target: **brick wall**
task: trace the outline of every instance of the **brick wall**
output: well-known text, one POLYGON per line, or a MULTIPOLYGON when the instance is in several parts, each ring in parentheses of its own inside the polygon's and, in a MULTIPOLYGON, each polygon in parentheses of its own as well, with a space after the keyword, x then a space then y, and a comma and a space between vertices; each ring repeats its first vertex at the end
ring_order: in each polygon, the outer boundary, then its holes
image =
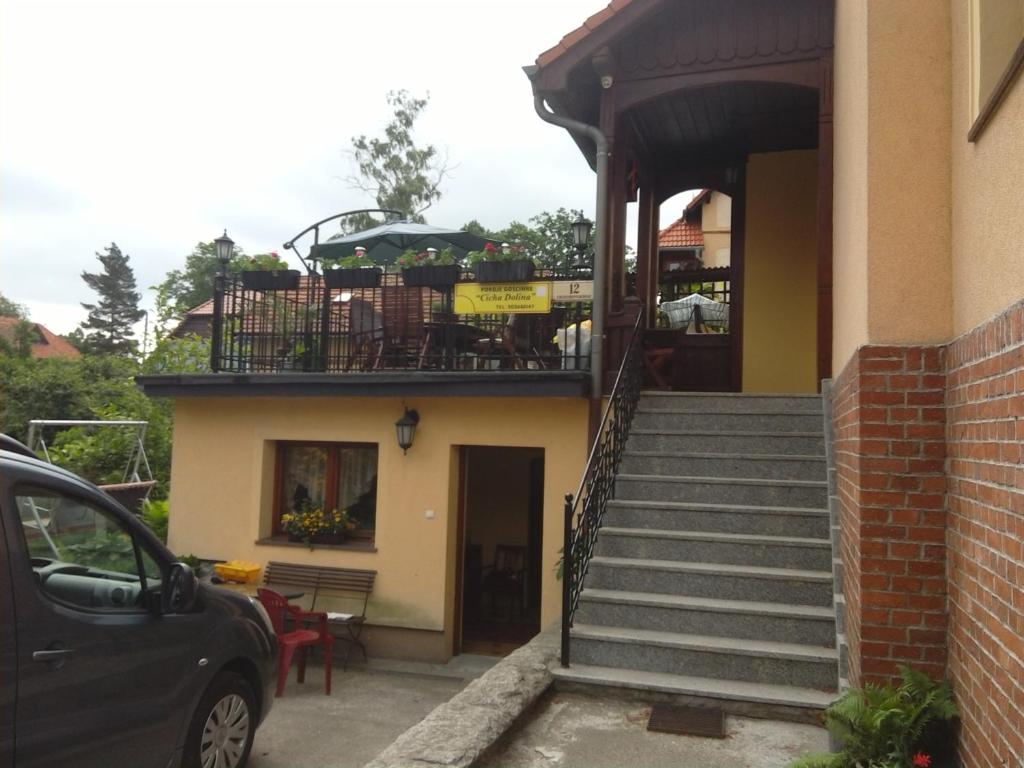
POLYGON ((834 446, 840 515, 850 682, 882 682, 894 677, 898 663, 908 663, 937 677, 944 675, 946 659, 946 565, 944 350, 938 347, 863 346, 833 383, 834 446))
POLYGON ((965 766, 984 768, 1020 767, 1024 758, 1024 470, 1021 446, 1024 439, 1024 304, 1018 304, 1002 315, 949 344, 947 351, 948 486, 949 666, 962 716, 961 753, 965 766))

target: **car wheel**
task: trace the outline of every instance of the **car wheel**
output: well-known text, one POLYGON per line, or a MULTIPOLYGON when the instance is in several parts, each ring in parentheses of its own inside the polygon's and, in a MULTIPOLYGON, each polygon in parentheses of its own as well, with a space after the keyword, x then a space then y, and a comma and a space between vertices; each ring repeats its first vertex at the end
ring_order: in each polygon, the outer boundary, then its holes
POLYGON ((184 768, 242 768, 247 762, 254 736, 258 716, 253 691, 248 682, 241 675, 223 671, 212 682, 203 696, 192 718, 186 743, 183 764, 184 768))

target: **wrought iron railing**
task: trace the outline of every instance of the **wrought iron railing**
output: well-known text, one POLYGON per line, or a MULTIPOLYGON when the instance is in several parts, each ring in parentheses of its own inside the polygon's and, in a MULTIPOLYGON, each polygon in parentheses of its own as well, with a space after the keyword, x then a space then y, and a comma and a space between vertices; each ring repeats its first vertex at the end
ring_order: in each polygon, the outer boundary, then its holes
POLYGON ((570 630, 608 502, 614 497, 615 480, 637 406, 643 379, 642 313, 640 311, 624 354, 577 491, 565 496, 562 576, 563 582, 561 640, 561 664, 568 667, 570 630))
MULTIPOLYGON (((312 372, 348 373, 387 370, 464 371, 579 369, 589 368, 590 301, 556 301, 547 313, 502 313, 454 314, 452 289, 406 285, 400 273, 383 273, 377 286, 332 288, 315 272, 308 275, 245 274, 220 278, 220 289, 214 301, 211 366, 214 371, 239 373, 312 372)), ((579 282, 580 275, 539 270, 533 281, 579 282)), ((460 280, 472 281, 468 271, 460 280)))

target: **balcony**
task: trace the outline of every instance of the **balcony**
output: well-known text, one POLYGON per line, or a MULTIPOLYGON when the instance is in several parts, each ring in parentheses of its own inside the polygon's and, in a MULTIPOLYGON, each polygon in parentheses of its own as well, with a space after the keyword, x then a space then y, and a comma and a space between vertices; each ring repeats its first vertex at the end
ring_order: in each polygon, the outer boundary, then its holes
POLYGON ((582 371, 589 367, 590 300, 574 300, 586 296, 590 276, 539 270, 528 283, 484 284, 474 282, 470 273, 463 271, 456 285, 444 287, 407 286, 401 273, 383 273, 378 286, 333 288, 316 272, 307 275, 263 273, 261 286, 255 273, 226 278, 214 308, 211 368, 220 373, 251 374, 365 374, 377 372, 455 372, 468 375, 523 371, 582 371), (460 306, 479 297, 486 292, 499 312, 457 312, 460 306))

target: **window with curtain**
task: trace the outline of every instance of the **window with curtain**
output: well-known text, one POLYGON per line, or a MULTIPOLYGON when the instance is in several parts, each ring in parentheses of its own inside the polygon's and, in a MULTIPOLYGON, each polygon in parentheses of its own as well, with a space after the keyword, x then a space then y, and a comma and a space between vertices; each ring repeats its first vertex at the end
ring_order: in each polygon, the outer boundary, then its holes
POLYGON ((373 540, 376 516, 378 448, 376 444, 279 442, 277 453, 277 500, 274 519, 274 534, 280 534, 280 518, 283 513, 300 510, 306 506, 345 510, 358 527, 349 535, 354 539, 373 540))

